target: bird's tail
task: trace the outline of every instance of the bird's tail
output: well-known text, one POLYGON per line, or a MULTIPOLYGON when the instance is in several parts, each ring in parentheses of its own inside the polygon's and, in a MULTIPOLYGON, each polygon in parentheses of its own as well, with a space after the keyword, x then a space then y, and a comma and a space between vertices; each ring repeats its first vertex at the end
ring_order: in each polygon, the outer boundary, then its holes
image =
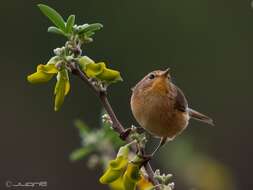
POLYGON ((197 120, 211 125, 214 126, 213 118, 212 120, 211 118, 207 116, 192 109, 188 108, 188 112, 191 118, 195 119, 197 120))

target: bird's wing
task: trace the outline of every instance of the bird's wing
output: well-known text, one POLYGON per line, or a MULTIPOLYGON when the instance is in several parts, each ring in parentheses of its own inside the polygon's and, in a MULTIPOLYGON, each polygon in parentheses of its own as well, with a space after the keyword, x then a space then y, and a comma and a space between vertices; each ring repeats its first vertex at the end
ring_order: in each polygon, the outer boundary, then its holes
POLYGON ((183 93, 181 89, 176 86, 175 87, 175 107, 178 111, 179 110, 183 112, 186 112, 188 107, 188 103, 186 98, 183 93))

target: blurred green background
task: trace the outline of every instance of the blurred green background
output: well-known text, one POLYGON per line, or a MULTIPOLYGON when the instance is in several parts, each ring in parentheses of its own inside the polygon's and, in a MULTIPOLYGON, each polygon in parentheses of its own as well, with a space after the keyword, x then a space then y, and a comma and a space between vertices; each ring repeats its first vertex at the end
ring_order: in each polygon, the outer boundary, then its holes
MULTIPOLYGON (((95 41, 84 49, 85 54, 98 61, 107 61, 111 67, 120 70, 124 79, 124 83, 118 83, 110 88, 110 100, 121 121, 127 126, 136 123, 130 111, 129 101, 131 93, 130 88, 147 73, 153 70, 170 67, 174 82, 183 89, 189 101, 190 106, 214 118, 216 126, 212 128, 192 120, 187 131, 163 148, 152 162, 154 166, 161 168, 162 172, 173 173, 177 190, 232 190, 230 189, 243 190, 253 189, 252 172, 253 150, 252 129, 252 89, 253 37, 253 12, 249 1, 227 0, 169 0, 145 1, 89 0, 75 1, 43 1, 58 10, 65 18, 72 13, 76 14, 78 24, 100 22, 104 24, 104 29, 96 34, 95 41)), ((26 75, 34 71, 37 64, 45 63, 53 54, 52 50, 56 47, 63 45, 65 38, 46 33, 47 27, 51 24, 39 11, 35 4, 43 2, 41 1, 10 0, 2 2, 0 7, 1 25, 1 88, 0 169, 0 189, 5 189, 5 180, 48 181, 48 189, 60 190, 107 189, 98 183, 98 178, 102 173, 101 169, 91 170, 87 168, 84 161, 69 163, 69 153, 80 145, 78 134, 73 125, 73 120, 79 118, 95 128, 97 127, 101 105, 88 88, 78 78, 72 77, 72 89, 60 112, 53 112, 53 83, 37 86, 27 84, 26 75)))

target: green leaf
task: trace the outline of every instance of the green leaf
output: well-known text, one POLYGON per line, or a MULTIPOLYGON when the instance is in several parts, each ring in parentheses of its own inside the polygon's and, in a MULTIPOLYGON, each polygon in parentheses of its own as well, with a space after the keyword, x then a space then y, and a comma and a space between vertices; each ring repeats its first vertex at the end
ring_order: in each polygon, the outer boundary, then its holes
POLYGON ((42 4, 38 4, 39 9, 41 10, 43 14, 51 20, 55 25, 56 26, 63 31, 65 31, 66 30, 65 26, 65 22, 61 15, 55 10, 52 8, 46 5, 42 4))
POLYGON ((52 26, 48 28, 48 32, 51 33, 57 34, 60 35, 66 36, 65 32, 58 28, 53 26, 52 26))
POLYGON ((75 15, 70 15, 68 18, 66 25, 66 33, 68 33, 68 34, 72 32, 72 27, 74 26, 75 22, 75 15))
POLYGON ((99 23, 93 23, 95 24, 85 25, 84 26, 79 32, 79 34, 88 33, 93 32, 99 30, 103 27, 103 25, 99 23))
POLYGON ((80 160, 86 156, 92 151, 91 149, 87 147, 82 147, 84 148, 80 148, 75 150, 71 153, 70 158, 71 161, 75 161, 80 160))

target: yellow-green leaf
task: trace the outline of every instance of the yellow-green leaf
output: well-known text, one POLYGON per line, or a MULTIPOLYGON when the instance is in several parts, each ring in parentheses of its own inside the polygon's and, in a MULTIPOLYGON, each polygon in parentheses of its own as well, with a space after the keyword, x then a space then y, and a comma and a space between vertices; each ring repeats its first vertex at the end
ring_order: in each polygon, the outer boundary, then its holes
POLYGON ((139 180, 141 179, 140 170, 139 166, 133 163, 129 163, 126 171, 124 174, 123 179, 124 189, 127 190, 134 190, 136 189, 136 185, 139 180))
POLYGON ((50 64, 46 64, 48 65, 38 65, 37 70, 38 72, 42 72, 50 74, 54 74, 58 73, 58 69, 54 66, 56 65, 50 64))
POLYGON ((104 174, 103 173, 103 177, 102 175, 99 180, 101 184, 108 184, 112 183, 119 178, 120 178, 123 173, 121 170, 113 170, 112 168, 108 168, 104 174))
POLYGON ((55 87, 55 92, 54 90, 55 96, 55 111, 58 111, 62 105, 64 101, 65 97, 68 93, 70 89, 70 85, 69 81, 68 74, 67 70, 64 69, 58 73, 56 86, 55 87))
POLYGON ((118 156, 115 160, 111 160, 109 164, 109 166, 105 173, 100 177, 99 182, 103 184, 108 184, 113 182, 123 175, 123 174, 128 163, 128 159, 127 159, 123 156, 118 156))
POLYGON ((28 82, 33 83, 31 84, 45 83, 51 80, 54 75, 55 74, 50 74, 42 72, 37 72, 35 73, 34 73, 28 76, 27 78, 28 82))
POLYGON ((80 66, 81 64, 82 69, 89 78, 95 78, 99 80, 107 83, 111 83, 119 81, 122 81, 122 78, 119 71, 114 70, 106 68, 105 62, 104 64, 103 62, 97 63, 91 62, 92 60, 91 61, 86 58, 81 58, 79 61, 80 66))
POLYGON ((56 85, 55 96, 55 111, 58 111, 62 105, 64 101, 65 95, 65 81, 63 80, 58 80, 56 85))
POLYGON ((106 68, 104 68, 103 72, 99 73, 96 77, 102 81, 105 81, 111 83, 111 82, 115 82, 122 81, 123 80, 121 76, 119 71, 114 70, 106 68))
POLYGON ((89 63, 91 64, 87 64, 85 68, 85 72, 88 77, 93 78, 97 78, 97 76, 103 72, 106 67, 104 63, 89 63))
POLYGON ((70 82, 68 81, 66 82, 65 91, 65 96, 69 93, 70 89, 70 82))
MULTIPOLYGON (((113 190, 124 190, 123 182, 123 178, 121 177, 119 178, 113 182, 109 184, 110 189, 113 190)), ((142 190, 141 188, 140 190, 142 190)))
POLYGON ((37 68, 37 72, 32 74, 27 77, 27 79, 30 83, 35 84, 40 83, 44 83, 50 81, 52 78, 58 71, 54 64, 49 64, 47 65, 38 65, 37 68))
POLYGON ((80 58, 78 62, 82 70, 85 71, 86 65, 94 63, 92 64, 96 63, 95 62, 87 56, 84 56, 80 58))

